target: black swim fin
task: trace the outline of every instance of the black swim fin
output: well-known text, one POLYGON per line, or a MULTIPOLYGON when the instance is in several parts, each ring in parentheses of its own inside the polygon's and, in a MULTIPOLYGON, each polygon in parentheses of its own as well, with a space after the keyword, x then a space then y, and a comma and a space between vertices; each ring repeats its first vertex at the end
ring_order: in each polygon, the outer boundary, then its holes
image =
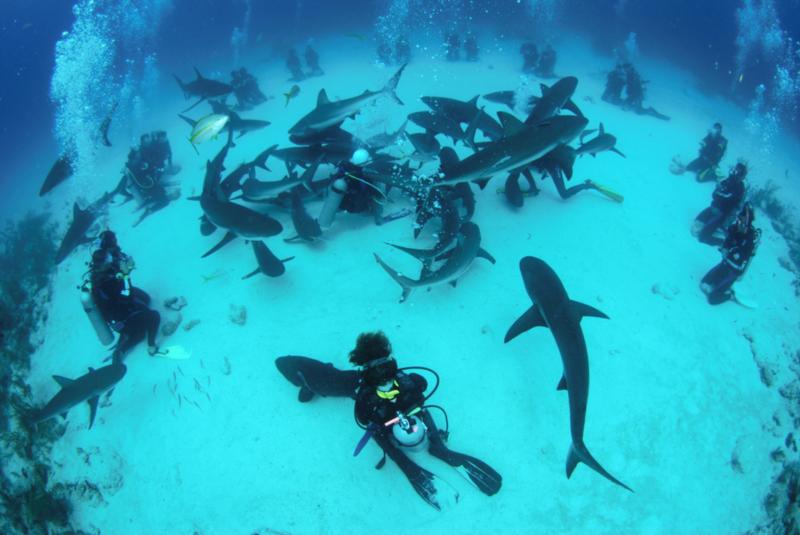
MULTIPOLYGON (((422 499, 438 511, 441 511, 443 505, 442 500, 445 496, 437 486, 441 486, 442 481, 437 478, 434 474, 417 465, 413 465, 404 471, 413 488, 422 499)), ((456 491, 453 498, 456 503, 460 497, 456 491)))
POLYGON ((455 468, 480 490, 480 491, 489 496, 496 494, 500 489, 502 485, 502 476, 486 463, 471 456, 447 450, 449 451, 440 458, 455 468))

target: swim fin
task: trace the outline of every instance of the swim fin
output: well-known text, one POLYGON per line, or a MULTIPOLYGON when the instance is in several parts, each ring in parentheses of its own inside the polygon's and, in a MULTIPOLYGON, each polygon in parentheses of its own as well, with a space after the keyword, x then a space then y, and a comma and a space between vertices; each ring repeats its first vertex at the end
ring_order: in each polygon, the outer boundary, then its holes
POLYGON ((589 181, 592 187, 602 194, 606 196, 610 199, 621 204, 624 200, 624 196, 620 194, 615 192, 607 187, 596 183, 592 181, 589 181))
POLYGON ((487 464, 484 462, 471 456, 455 452, 449 451, 446 455, 440 458, 452 466, 479 490, 489 496, 496 494, 500 489, 502 485, 502 476, 487 464))
POLYGON ((160 357, 175 360, 185 360, 191 358, 191 352, 189 352, 182 346, 178 345, 174 345, 161 349, 154 354, 160 357))
POLYGON ((412 468, 404 470, 407 477, 413 488, 422 499, 438 511, 441 511, 443 506, 453 505, 458 502, 460 496, 457 491, 451 487, 448 489, 449 485, 429 471, 414 464, 412 468), (447 502, 452 500, 452 504, 447 502), (452 492, 446 492, 448 490, 452 492))

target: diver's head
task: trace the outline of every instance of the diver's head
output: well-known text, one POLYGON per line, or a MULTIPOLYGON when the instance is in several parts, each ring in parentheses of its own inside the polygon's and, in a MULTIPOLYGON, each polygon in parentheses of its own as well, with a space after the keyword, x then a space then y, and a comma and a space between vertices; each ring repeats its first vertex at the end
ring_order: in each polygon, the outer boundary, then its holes
POLYGON ((90 266, 93 273, 101 273, 109 270, 113 268, 113 258, 110 252, 106 249, 98 249, 93 252, 90 266))
POLYGON ((384 333, 380 331, 362 333, 358 336, 355 347, 348 356, 351 363, 363 367, 362 376, 365 382, 376 387, 386 383, 394 377, 398 368, 396 361, 391 355, 392 350, 390 342, 384 333))
POLYGON ((117 240, 115 233, 109 230, 105 230, 99 234, 100 242, 100 249, 106 250, 112 248, 119 246, 117 240))
POLYGON ((739 161, 730 172, 730 177, 737 179, 741 181, 745 179, 748 173, 748 169, 746 163, 742 161, 739 161))
POLYGON ((722 127, 721 123, 717 122, 712 126, 712 132, 717 136, 721 134, 722 132, 722 127))
POLYGON ((361 148, 354 151, 350 159, 350 163, 357 166, 361 166, 367 163, 370 159, 370 153, 365 149, 361 148))

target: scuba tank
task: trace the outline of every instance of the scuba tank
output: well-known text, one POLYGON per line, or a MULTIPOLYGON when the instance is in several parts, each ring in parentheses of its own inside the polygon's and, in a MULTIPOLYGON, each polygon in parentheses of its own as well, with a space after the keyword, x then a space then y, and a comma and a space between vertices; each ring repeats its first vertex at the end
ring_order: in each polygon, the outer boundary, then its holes
POLYGON ((412 416, 408 416, 398 413, 397 421, 392 427, 392 433, 395 440, 401 447, 415 451, 423 449, 426 444, 426 435, 427 429, 424 423, 419 419, 412 416))
POLYGON ((108 324, 103 318, 101 313, 94 302, 91 290, 91 283, 87 281, 80 288, 80 299, 82 307, 94 329, 97 336, 101 343, 106 346, 110 344, 114 341, 114 336, 108 324))
POLYGON ((320 226, 324 228, 330 227, 337 211, 347 190, 347 184, 344 179, 340 178, 334 181, 329 190, 318 219, 320 226))

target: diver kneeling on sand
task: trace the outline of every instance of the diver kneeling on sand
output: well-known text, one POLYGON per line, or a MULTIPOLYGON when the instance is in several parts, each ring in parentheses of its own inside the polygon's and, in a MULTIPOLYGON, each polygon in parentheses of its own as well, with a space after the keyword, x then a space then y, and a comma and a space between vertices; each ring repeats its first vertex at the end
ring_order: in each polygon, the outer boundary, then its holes
POLYGON ((759 241, 760 231, 753 226, 754 212, 750 204, 746 202, 734 223, 729 226, 725 240, 720 250, 723 257, 721 262, 713 268, 703 277, 700 287, 707 296, 709 304, 716 305, 736 297, 732 288, 733 284, 742 277, 754 255, 759 241))
POLYGON ((745 180, 748 170, 745 162, 738 162, 730 172, 726 179, 718 183, 713 193, 711 206, 703 210, 696 218, 691 232, 702 242, 711 245, 720 245, 725 238, 716 234, 730 219, 743 201, 745 194, 745 180))
POLYGON ((135 267, 134 259, 123 253, 119 247, 114 232, 105 231, 100 235, 101 241, 100 246, 92 255, 88 280, 83 283, 84 294, 91 298, 91 304, 84 297, 84 306, 101 341, 106 344, 114 340, 108 326, 120 335, 112 355, 114 362, 120 361, 126 353, 146 337, 150 356, 155 355, 159 351, 155 340, 160 322, 160 313, 149 308, 151 298, 147 293, 131 285, 130 274, 135 267), (96 309, 89 310, 87 304, 95 305, 96 309), (95 321, 98 312, 103 322, 95 321))
MULTIPOLYGON (((355 413, 357 423, 367 431, 353 454, 358 454, 370 438, 374 439, 388 457, 392 459, 406 476, 416 492, 431 506, 440 511, 447 489, 446 484, 432 473, 413 462, 403 450, 421 448, 427 443, 429 453, 457 469, 482 492, 490 496, 496 494, 501 488, 503 477, 485 463, 473 457, 450 450, 445 444, 448 432, 438 430, 428 409, 439 407, 425 404, 437 388, 439 383, 426 395, 427 381, 421 375, 414 373, 406 374, 405 370, 426 368, 400 368, 391 353, 391 345, 385 334, 379 331, 359 335, 355 347, 350 353, 350 362, 362 367, 360 386, 356 394, 355 413)), ((386 457, 376 467, 382 467, 386 457)))
POLYGON ((364 168, 370 161, 370 153, 365 149, 361 148, 354 151, 350 160, 340 162, 337 169, 332 178, 332 183, 318 220, 323 229, 330 227, 336 212, 340 210, 352 213, 372 213, 376 226, 407 216, 411 212, 405 209, 384 217, 383 208, 386 196, 373 181, 366 176, 364 168))

